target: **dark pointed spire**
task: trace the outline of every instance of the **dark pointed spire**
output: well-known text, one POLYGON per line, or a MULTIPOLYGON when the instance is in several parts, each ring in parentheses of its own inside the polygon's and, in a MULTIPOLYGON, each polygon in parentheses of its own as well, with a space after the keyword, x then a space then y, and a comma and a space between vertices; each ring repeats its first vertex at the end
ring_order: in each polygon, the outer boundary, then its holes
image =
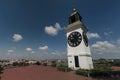
POLYGON ((73 11, 70 17, 69 18, 69 24, 71 24, 77 21, 82 21, 82 18, 75 8, 73 8, 73 11))

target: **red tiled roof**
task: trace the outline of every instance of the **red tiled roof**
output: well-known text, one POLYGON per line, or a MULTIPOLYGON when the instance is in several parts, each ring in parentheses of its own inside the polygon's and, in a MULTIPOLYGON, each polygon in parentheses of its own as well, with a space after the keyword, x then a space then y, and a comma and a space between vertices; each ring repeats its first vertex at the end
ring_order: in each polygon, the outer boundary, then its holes
POLYGON ((120 72, 120 67, 116 66, 112 66, 111 69, 113 70, 117 70, 115 71, 119 70, 120 72))

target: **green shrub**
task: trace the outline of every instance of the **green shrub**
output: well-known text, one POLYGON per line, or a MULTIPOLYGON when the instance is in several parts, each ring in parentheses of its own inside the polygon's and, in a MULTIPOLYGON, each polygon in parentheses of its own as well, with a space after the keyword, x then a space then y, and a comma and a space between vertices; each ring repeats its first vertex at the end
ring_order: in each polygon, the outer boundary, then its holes
POLYGON ((39 65, 40 65, 42 64, 38 61, 34 64, 39 65))
POLYGON ((80 70, 76 70, 76 74, 86 76, 88 76, 89 73, 89 76, 96 78, 99 77, 107 77, 119 75, 120 77, 120 71, 116 71, 106 70, 105 71, 97 70, 94 69, 89 71, 87 70, 82 70, 78 69, 80 70))
POLYGON ((90 74, 91 77, 110 77, 110 71, 104 71, 96 70, 92 70, 90 74))
POLYGON ((3 70, 4 70, 2 66, 0 64, 0 74, 1 74, 3 70))
POLYGON ((47 63, 44 63, 41 65, 46 66, 47 66, 47 63))
POLYGON ((107 71, 111 69, 110 65, 108 64, 94 64, 94 70, 99 71, 107 71))
POLYGON ((120 71, 111 71, 111 73, 110 71, 111 75, 115 76, 118 75, 120 76, 120 71))
POLYGON ((76 74, 86 76, 88 76, 88 70, 84 70, 78 69, 80 70, 76 70, 76 74))
POLYGON ((56 61, 52 61, 52 62, 51 66, 54 67, 56 67, 57 66, 56 61))
POLYGON ((23 62, 19 62, 21 63, 15 62, 14 61, 13 66, 28 66, 30 64, 23 62))
POLYGON ((67 72, 71 71, 71 68, 68 68, 68 66, 61 65, 56 68, 60 71, 67 72))
POLYGON ((51 66, 53 67, 56 67, 56 64, 54 63, 53 62, 51 66))

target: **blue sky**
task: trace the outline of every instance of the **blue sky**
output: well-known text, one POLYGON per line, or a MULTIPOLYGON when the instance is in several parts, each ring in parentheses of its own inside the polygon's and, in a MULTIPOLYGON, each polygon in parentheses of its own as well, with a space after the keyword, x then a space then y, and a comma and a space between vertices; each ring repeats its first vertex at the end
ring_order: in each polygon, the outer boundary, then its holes
POLYGON ((71 15, 72 11, 72 7, 74 6, 83 18, 83 22, 89 30, 88 34, 89 40, 89 46, 90 46, 93 58, 120 58, 120 38, 119 34, 120 34, 119 28, 120 22, 120 1, 118 0, 50 0, 52 1, 46 0, 0 0, 0 57, 1 59, 22 58, 31 59, 31 58, 35 59, 52 58, 65 58, 66 56, 66 45, 67 43, 66 38, 66 34, 64 30, 65 28, 68 24, 68 17, 71 15))

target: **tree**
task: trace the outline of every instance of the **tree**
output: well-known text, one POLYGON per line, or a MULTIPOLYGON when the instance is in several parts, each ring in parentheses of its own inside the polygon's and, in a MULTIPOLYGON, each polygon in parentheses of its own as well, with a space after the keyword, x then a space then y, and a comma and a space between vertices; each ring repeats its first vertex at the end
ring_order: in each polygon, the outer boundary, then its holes
POLYGON ((0 74, 1 74, 3 70, 4 70, 2 66, 0 64, 0 74))
POLYGON ((55 67, 56 67, 56 61, 52 61, 52 65, 50 66, 55 67))
POLYGON ((40 65, 42 64, 38 61, 34 64, 39 65, 40 65))

